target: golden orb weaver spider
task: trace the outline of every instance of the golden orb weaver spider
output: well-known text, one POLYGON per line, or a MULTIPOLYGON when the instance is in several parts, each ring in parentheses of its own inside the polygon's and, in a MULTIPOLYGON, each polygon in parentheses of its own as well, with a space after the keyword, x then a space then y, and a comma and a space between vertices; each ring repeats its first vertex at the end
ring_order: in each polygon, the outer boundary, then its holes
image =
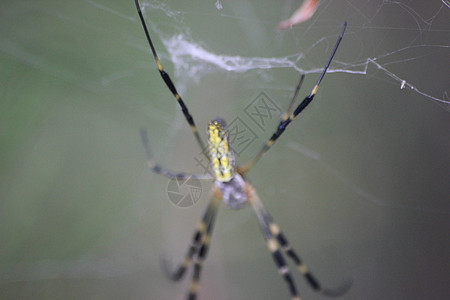
MULTIPOLYGON (((190 245, 184 259, 173 273, 165 267, 169 278, 176 282, 182 279, 191 263, 194 262, 194 269, 188 294, 187 299, 192 300, 197 299, 201 271, 203 262, 207 256, 212 232, 219 205, 222 199, 230 209, 239 209, 250 203, 256 215, 268 249, 271 253, 280 274, 287 284, 292 300, 300 300, 299 294, 293 278, 283 256, 281 250, 293 261, 310 286, 317 292, 329 296, 338 296, 343 294, 350 288, 350 282, 337 289, 330 289, 322 288, 318 281, 303 263, 282 232, 263 205, 254 188, 246 178, 246 174, 251 168, 271 147, 282 134, 293 119, 312 101, 341 41, 346 28, 346 21, 329 58, 312 91, 292 112, 292 108, 304 79, 304 74, 302 75, 286 112, 282 117, 277 129, 253 159, 242 166, 235 166, 234 154, 229 141, 227 128, 224 120, 216 119, 208 123, 208 140, 209 156, 205 155, 212 166, 214 176, 199 174, 173 173, 157 164, 152 157, 146 131, 141 129, 141 137, 146 153, 148 166, 154 172, 172 179, 183 179, 192 178, 213 180, 212 196, 204 214, 195 231, 190 245)), ((201 149, 205 148, 193 119, 170 77, 163 69, 155 49, 145 22, 138 0, 135 0, 137 11, 159 72, 165 83, 179 104, 186 119, 201 149)))

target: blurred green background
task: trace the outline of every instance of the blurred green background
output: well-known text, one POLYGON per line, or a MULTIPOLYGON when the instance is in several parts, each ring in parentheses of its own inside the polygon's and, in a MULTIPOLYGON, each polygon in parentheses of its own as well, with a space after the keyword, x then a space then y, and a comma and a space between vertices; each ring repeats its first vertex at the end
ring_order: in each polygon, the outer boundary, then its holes
MULTIPOLYGON (((450 29, 449 7, 442 1, 427 1, 422 3, 374 1, 322 1, 316 15, 306 23, 278 33, 275 29, 278 22, 288 17, 300 5, 299 1, 262 0, 258 1, 224 0, 222 11, 217 9, 214 1, 141 1, 163 64, 172 76, 203 134, 208 120, 221 116, 229 121, 238 117, 252 128, 258 138, 236 160, 241 164, 251 157, 271 134, 278 118, 271 119, 263 129, 252 125, 244 110, 261 91, 284 109, 299 77, 299 69, 308 73, 301 96, 310 92, 345 19, 350 23, 343 42, 314 102, 292 125, 249 175, 261 198, 301 256, 325 286, 336 286, 351 278, 354 287, 340 299, 442 299, 449 295, 450 265, 449 213, 450 177, 449 53, 450 29), (222 67, 188 55, 180 56, 166 47, 175 35, 207 50, 217 62, 223 56, 244 58, 252 67, 247 72, 222 67), (252 58, 274 58, 296 60, 296 67, 280 67, 279 60, 267 66, 252 58)), ((152 59, 132 1, 1 1, 0 13, 0 299, 184 299, 188 280, 175 284, 166 279, 159 265, 162 257, 181 259, 207 200, 208 183, 204 183, 202 197, 194 207, 182 209, 171 204, 167 196, 167 180, 148 171, 138 129, 146 126, 154 155, 160 163, 175 170, 202 172, 195 159, 200 153, 177 104, 161 80, 152 59)), ((289 299, 289 292, 276 270, 250 208, 236 212, 222 206, 202 281, 199 299, 289 299)), ((313 293, 298 273, 294 273, 303 299, 325 299, 313 293)))

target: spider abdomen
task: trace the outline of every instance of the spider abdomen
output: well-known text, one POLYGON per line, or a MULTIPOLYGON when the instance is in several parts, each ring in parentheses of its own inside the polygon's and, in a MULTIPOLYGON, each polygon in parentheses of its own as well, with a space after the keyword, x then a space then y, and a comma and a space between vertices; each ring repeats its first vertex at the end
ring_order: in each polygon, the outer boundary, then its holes
POLYGON ((228 137, 228 132, 226 126, 225 121, 221 119, 217 119, 212 121, 208 123, 208 137, 209 151, 212 164, 212 168, 214 172, 216 179, 221 182, 228 182, 232 180, 235 175, 234 168, 235 168, 234 155, 233 151, 232 151, 228 137))

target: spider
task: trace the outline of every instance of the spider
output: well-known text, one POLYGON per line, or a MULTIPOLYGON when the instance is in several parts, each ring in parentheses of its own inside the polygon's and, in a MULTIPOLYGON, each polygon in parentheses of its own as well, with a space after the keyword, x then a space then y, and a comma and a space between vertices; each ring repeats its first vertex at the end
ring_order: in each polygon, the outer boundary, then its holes
MULTIPOLYGON (((336 289, 324 289, 304 264, 296 252, 291 246, 278 225, 274 222, 272 217, 263 205, 253 186, 245 177, 248 172, 271 147, 295 117, 302 112, 313 99, 342 39, 346 26, 345 22, 338 39, 326 64, 316 84, 309 95, 293 110, 293 105, 306 75, 302 75, 287 110, 282 117, 277 129, 252 160, 241 166, 236 166, 233 151, 230 144, 227 128, 225 121, 219 118, 209 122, 207 131, 208 137, 209 156, 205 154, 211 166, 214 175, 204 174, 197 174, 175 173, 158 165, 152 157, 147 136, 145 129, 141 129, 140 133, 147 157, 147 163, 150 169, 154 172, 172 179, 185 179, 192 178, 213 180, 213 184, 211 196, 206 210, 193 235, 192 240, 184 259, 174 271, 169 270, 166 262, 165 270, 169 278, 175 281, 181 280, 192 263, 194 268, 187 299, 192 300, 197 299, 202 265, 207 256, 216 217, 221 199, 230 209, 237 210, 249 204, 256 215, 268 249, 274 260, 279 273, 286 283, 292 300, 299 300, 300 298, 296 285, 283 256, 282 251, 292 260, 313 290, 319 293, 330 296, 340 296, 350 288, 350 282, 336 289)), ((204 149, 204 144, 199 134, 193 118, 177 90, 169 75, 165 72, 159 59, 147 28, 138 0, 135 0, 137 11, 159 72, 163 80, 177 101, 201 149, 204 149)))

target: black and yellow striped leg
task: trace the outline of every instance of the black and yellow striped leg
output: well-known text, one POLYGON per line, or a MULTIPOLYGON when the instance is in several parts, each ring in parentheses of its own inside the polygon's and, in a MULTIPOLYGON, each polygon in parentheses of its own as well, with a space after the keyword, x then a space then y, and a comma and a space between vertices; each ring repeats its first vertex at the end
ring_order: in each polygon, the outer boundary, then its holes
POLYGON ((203 235, 201 239, 201 243, 197 253, 194 259, 194 270, 189 290, 187 297, 188 300, 195 300, 197 297, 200 279, 203 263, 208 253, 209 248, 216 217, 218 210, 219 205, 222 198, 221 192, 217 188, 213 188, 213 194, 214 194, 212 199, 211 204, 210 216, 209 221, 206 226, 206 231, 203 235))
MULTIPOLYGON (((193 118, 184 102, 181 97, 178 93, 175 86, 172 81, 168 73, 166 73, 161 64, 156 51, 153 44, 142 13, 138 0, 135 0, 135 4, 147 39, 153 54, 153 56, 160 74, 165 83, 179 104, 186 119, 189 124, 194 135, 199 145, 201 150, 205 149, 204 144, 199 134, 196 126, 194 122, 193 118)), ((205 154, 205 157, 209 160, 209 156, 205 154)))
POLYGON ((166 262, 164 265, 166 274, 171 280, 175 281, 179 281, 185 274, 187 269, 190 265, 192 261, 193 256, 198 252, 201 241, 205 233, 206 228, 210 218, 211 212, 211 205, 209 205, 206 211, 202 220, 198 225, 196 230, 192 238, 192 241, 185 256, 183 260, 174 272, 170 271, 166 262))
POLYGON ((196 230, 193 235, 191 243, 185 256, 183 260, 176 269, 175 271, 171 271, 167 261, 163 261, 164 270, 168 278, 174 281, 179 281, 185 275, 186 271, 190 265, 195 254, 197 254, 201 249, 204 240, 206 235, 208 235, 211 230, 211 221, 215 216, 217 212, 218 205, 221 199, 220 195, 216 193, 213 196, 206 209, 201 221, 199 223, 196 230))
POLYGON ((252 187, 248 186, 249 201, 254 211, 257 216, 260 226, 262 232, 267 245, 268 250, 271 252, 273 258, 278 269, 279 274, 283 277, 289 289, 291 296, 291 300, 300 300, 296 285, 289 269, 281 253, 279 245, 277 241, 271 231, 269 224, 266 220, 260 208, 260 201, 258 196, 252 187))
POLYGON ((254 158, 245 164, 239 167, 238 170, 240 174, 245 175, 251 168, 272 146, 275 142, 283 133, 292 120, 306 108, 308 104, 312 101, 318 90, 321 82, 326 73, 337 50, 341 41, 347 25, 345 21, 341 32, 329 58, 323 70, 318 79, 316 84, 309 95, 303 99, 303 100, 291 114, 292 105, 296 97, 301 86, 303 79, 303 75, 297 87, 291 102, 287 111, 283 116, 276 130, 271 137, 263 146, 254 158))
POLYGON ((288 108, 286 112, 283 116, 282 118, 283 120, 289 118, 289 117, 291 114, 292 108, 294 104, 303 83, 305 76, 305 74, 302 74, 299 82, 289 104, 288 108))
MULTIPOLYGON (((274 141, 269 140, 262 148, 258 154, 250 161, 243 165, 238 167, 238 171, 241 175, 245 175, 257 161, 261 158, 264 153, 268 151, 271 146, 273 145, 274 141)), ((304 73, 302 75, 294 93, 292 97, 287 110, 283 116, 283 119, 288 119, 291 114, 292 107, 297 97, 305 77, 304 73)))
POLYGON ((326 289, 322 287, 317 279, 313 275, 309 270, 306 265, 304 265, 301 259, 296 252, 291 246, 281 230, 277 224, 273 220, 271 216, 265 208, 259 198, 255 196, 254 204, 261 213, 265 221, 268 225, 271 235, 275 237, 282 249, 293 261, 296 265, 301 274, 303 275, 310 286, 318 293, 323 294, 329 296, 339 296, 345 293, 350 289, 351 285, 350 281, 346 283, 340 287, 335 289, 326 289))
POLYGON ((156 163, 153 158, 151 154, 147 133, 145 129, 141 128, 140 131, 141 139, 146 153, 147 159, 147 164, 150 169, 154 172, 172 179, 187 180, 185 179, 193 178, 201 180, 213 180, 213 177, 208 174, 202 174, 180 173, 175 173, 169 170, 164 168, 156 163))

